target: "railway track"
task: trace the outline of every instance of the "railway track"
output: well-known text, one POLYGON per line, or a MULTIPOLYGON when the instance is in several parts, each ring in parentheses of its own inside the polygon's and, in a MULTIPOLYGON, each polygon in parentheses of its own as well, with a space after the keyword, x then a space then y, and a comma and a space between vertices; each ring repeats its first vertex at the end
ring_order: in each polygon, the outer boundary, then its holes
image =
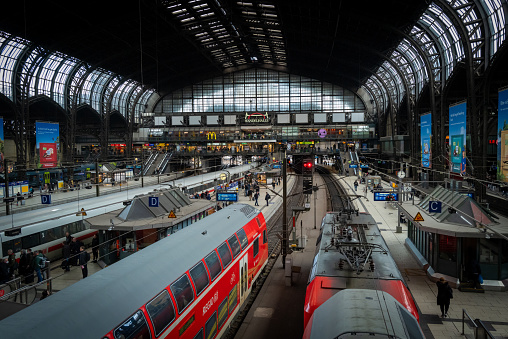
POLYGON ((338 182, 327 168, 320 166, 315 166, 316 172, 320 174, 324 181, 329 193, 329 199, 331 206, 331 211, 341 211, 345 209, 347 205, 347 196, 338 182))

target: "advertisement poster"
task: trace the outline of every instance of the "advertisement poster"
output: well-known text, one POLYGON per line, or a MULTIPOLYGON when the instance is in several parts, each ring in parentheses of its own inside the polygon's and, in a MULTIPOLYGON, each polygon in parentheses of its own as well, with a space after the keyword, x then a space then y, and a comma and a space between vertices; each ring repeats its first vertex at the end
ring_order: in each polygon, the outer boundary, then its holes
POLYGON ((432 126, 431 113, 420 116, 421 135, 421 166, 427 168, 431 168, 431 144, 432 126))
POLYGON ((498 117, 497 140, 497 180, 501 181, 508 182, 508 89, 506 89, 498 92, 498 117))
POLYGON ((36 154, 39 155, 39 167, 45 168, 49 168, 56 167, 58 164, 59 138, 59 123, 36 122, 36 154))
POLYGON ((4 171, 4 138, 3 121, 3 117, 0 117, 0 173, 3 173, 4 171))
POLYGON ((466 174, 466 108, 467 102, 462 103, 449 107, 449 142, 450 150, 451 172, 455 173, 466 174))

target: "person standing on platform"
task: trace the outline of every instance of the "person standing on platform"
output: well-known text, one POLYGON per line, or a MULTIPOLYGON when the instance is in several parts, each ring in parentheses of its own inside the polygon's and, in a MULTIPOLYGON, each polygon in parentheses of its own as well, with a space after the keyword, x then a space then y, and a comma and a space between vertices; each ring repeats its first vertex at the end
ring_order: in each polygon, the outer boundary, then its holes
POLYGON ((441 310, 441 317, 443 318, 448 317, 448 311, 450 304, 450 299, 453 298, 453 291, 443 277, 441 277, 439 281, 435 282, 438 288, 437 301, 437 305, 439 305, 441 310))
POLYGON ((276 186, 275 180, 273 180, 272 183, 273 190, 275 190, 275 186, 276 186))
POLYGON ((355 191, 357 191, 358 185, 359 185, 357 179, 356 181, 355 179, 354 184, 355 191))
POLYGON ((24 276, 25 274, 25 284, 28 284, 33 282, 34 280, 33 271, 34 273, 34 260, 33 254, 31 248, 27 249, 27 255, 26 253, 27 259, 27 265, 25 269, 24 276))
POLYGON ((259 194, 257 191, 254 195, 255 202, 255 206, 259 206, 258 202, 259 194))
POLYGON ((23 279, 25 277, 27 269, 28 264, 28 260, 26 252, 26 250, 22 248, 20 256, 18 272, 19 276, 23 279))
POLYGON ((38 278, 38 282, 42 282, 43 280, 42 274, 41 271, 41 262, 45 260, 42 253, 38 251, 35 251, 34 264, 35 265, 33 265, 36 272, 38 278))
POLYGON ((93 262, 96 263, 97 263, 98 258, 99 242, 99 241, 97 233, 93 236, 92 240, 92 244, 93 262))
POLYGON ((269 204, 269 199, 271 198, 268 192, 266 192, 265 199, 267 203, 267 207, 269 204))
POLYGON ((80 247, 84 244, 76 238, 73 238, 71 244, 70 242, 71 259, 71 263, 74 267, 75 266, 77 265, 78 257, 80 251, 80 247))
POLYGON ((63 257, 62 265, 61 267, 66 271, 70 271, 70 259, 69 259, 71 255, 70 245, 65 241, 64 240, 63 245, 62 251, 63 257))
POLYGON ((81 245, 80 249, 79 260, 79 264, 81 267, 83 279, 87 277, 88 274, 87 263, 89 261, 90 257, 89 253, 85 251, 85 247, 81 245))

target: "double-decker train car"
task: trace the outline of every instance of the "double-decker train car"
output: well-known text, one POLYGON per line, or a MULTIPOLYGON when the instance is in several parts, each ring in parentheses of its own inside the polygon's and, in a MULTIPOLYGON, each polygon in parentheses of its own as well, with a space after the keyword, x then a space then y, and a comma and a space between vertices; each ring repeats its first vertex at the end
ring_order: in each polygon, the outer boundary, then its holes
MULTIPOLYGON (((317 309, 328 300, 341 292, 349 289, 384 292, 394 298, 417 322, 419 318, 418 310, 412 296, 399 271, 392 257, 375 221, 370 214, 364 213, 349 215, 339 212, 329 212, 323 219, 316 249, 316 253, 307 286, 304 310, 304 327, 312 327, 310 320, 317 309)), ((368 334, 369 315, 367 311, 362 319, 365 320, 364 327, 368 334)), ((348 321, 336 318, 335 322, 348 321)), ((368 307, 366 301, 365 303, 366 310, 368 307)), ((335 298, 340 301, 340 297, 335 298)))
POLYGON ((268 248, 265 219, 261 212, 250 205, 236 203, 196 223, 191 227, 171 235, 101 271, 1 321, 2 338, 67 338, 71 337, 90 338, 190 338, 210 339, 222 336, 246 299, 268 260, 268 248))

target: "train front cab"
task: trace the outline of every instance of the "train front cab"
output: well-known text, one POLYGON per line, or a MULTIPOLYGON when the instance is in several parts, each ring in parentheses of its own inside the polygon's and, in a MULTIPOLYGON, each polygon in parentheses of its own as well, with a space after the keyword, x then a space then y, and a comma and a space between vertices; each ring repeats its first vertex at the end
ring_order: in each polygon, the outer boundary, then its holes
POLYGON ((210 339, 222 336, 252 289, 253 282, 259 277, 268 260, 268 247, 265 221, 261 213, 257 217, 230 237, 213 251, 209 253, 200 261, 129 317, 121 324, 107 334, 105 338, 175 338, 210 339))

